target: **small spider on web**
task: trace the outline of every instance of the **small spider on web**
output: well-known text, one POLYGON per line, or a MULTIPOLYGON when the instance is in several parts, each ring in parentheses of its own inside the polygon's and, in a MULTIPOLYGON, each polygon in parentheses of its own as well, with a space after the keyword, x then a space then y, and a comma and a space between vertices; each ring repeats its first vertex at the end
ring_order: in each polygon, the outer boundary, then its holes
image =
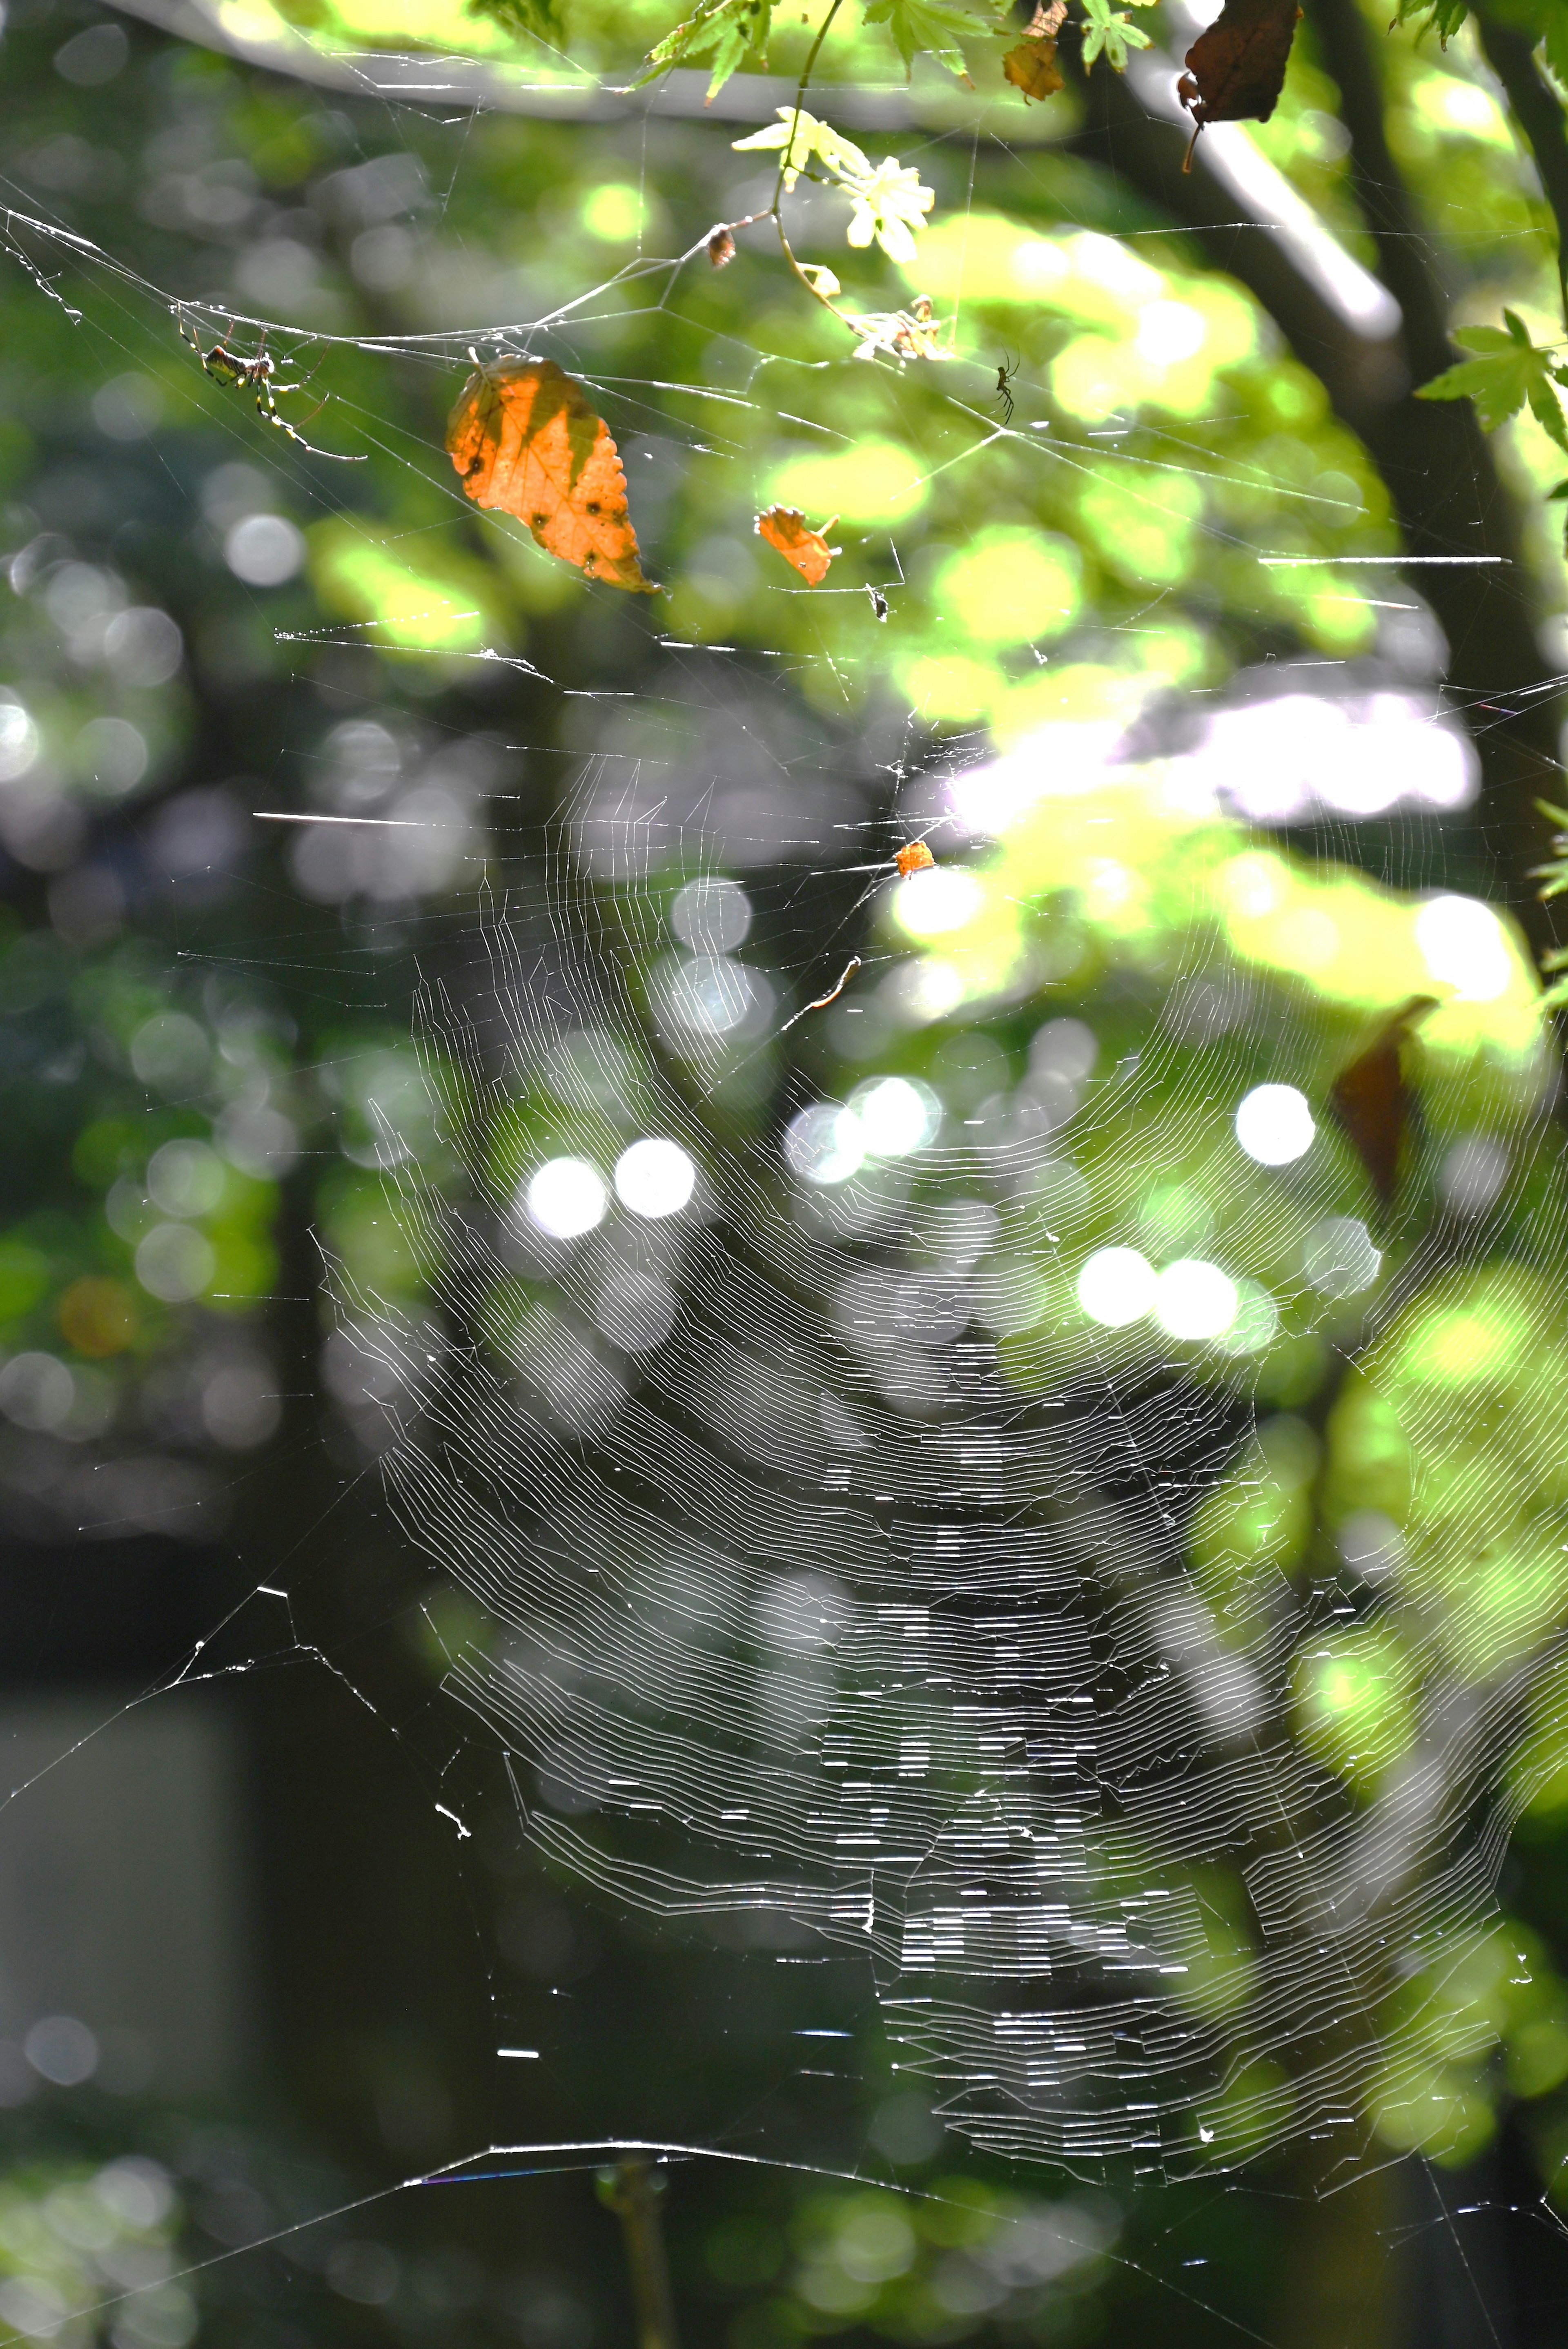
POLYGON ((257 350, 250 357, 235 351, 223 340, 205 348, 179 304, 172 306, 181 338, 199 353, 205 373, 225 388, 255 392, 258 415, 288 436, 306 452, 335 461, 367 461, 362 455, 325 451, 308 442, 277 409, 275 397, 304 388, 304 385, 278 380, 276 363, 265 347, 267 331, 263 328, 257 350))
POLYGON ((996 392, 1003 408, 1002 420, 1005 426, 1011 425, 1015 409, 1015 404, 1010 388, 1017 374, 1020 363, 1019 357, 1005 356, 1004 361, 997 365, 996 392))

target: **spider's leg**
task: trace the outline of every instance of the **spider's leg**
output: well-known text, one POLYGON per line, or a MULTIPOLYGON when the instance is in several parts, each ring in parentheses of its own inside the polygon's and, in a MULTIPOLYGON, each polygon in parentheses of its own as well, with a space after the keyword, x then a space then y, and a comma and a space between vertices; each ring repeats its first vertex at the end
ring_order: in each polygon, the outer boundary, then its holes
MULTIPOLYGON (((267 371, 259 378, 257 384, 257 409, 262 418, 278 429, 308 453, 335 461, 368 461, 363 456, 321 450, 309 442, 280 411, 276 404, 275 393, 297 390, 304 388, 296 384, 274 383, 270 365, 267 371)), ((311 410, 313 417, 325 402, 318 402, 317 409, 311 410)))
POLYGON ((278 429, 308 453, 335 461, 356 462, 368 461, 364 456, 345 452, 327 451, 308 441, 273 405, 263 405, 258 395, 258 409, 264 419, 278 429))

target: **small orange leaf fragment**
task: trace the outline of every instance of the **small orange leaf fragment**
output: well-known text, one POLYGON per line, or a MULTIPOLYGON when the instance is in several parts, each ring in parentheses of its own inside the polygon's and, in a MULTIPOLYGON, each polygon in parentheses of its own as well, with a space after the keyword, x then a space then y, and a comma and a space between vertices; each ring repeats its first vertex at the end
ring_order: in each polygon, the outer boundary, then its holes
POLYGON ((1056 62, 1057 43, 1053 37, 1026 37, 1006 54, 1001 62, 1006 81, 1020 90, 1026 101, 1046 99, 1064 88, 1063 77, 1056 62))
POLYGON ((811 587, 820 584, 839 549, 829 547, 826 537, 836 524, 837 515, 816 530, 808 526, 799 510, 776 505, 756 518, 755 532, 776 549, 811 587))
POLYGON ((504 512, 525 522, 538 545, 596 580, 634 592, 660 592, 643 574, 628 506, 625 476, 615 442, 581 386, 550 360, 506 360, 476 367, 449 419, 445 444, 469 498, 481 508, 504 512))
POLYGON ((905 843, 897 851, 894 861, 897 872, 901 878, 906 878, 917 872, 933 868, 936 863, 933 853, 923 839, 905 843))

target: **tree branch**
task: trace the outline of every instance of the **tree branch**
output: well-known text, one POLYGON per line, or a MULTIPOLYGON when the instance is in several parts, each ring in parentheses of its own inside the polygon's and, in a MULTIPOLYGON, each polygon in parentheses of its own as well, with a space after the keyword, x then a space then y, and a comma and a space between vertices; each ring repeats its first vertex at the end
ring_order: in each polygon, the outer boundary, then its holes
POLYGON ((1514 115, 1528 141, 1545 198, 1554 216, 1557 233, 1557 265, 1566 325, 1568 321, 1568 126, 1561 105, 1535 63, 1531 38, 1472 8, 1483 54, 1503 88, 1514 115))
MULTIPOLYGON (((1556 940, 1551 910, 1541 904, 1532 873, 1550 852, 1551 823, 1536 804, 1558 784, 1558 712, 1536 634, 1542 615, 1522 550, 1517 516, 1470 402, 1429 403, 1408 395, 1364 436, 1393 495, 1411 554, 1490 554, 1501 559, 1488 568, 1432 566, 1418 581, 1449 639, 1449 683, 1460 700, 1480 761, 1483 811, 1498 884, 1540 959, 1556 940)), ((1339 88, 1357 197, 1377 245, 1378 274, 1400 304, 1412 385, 1420 386, 1451 363, 1447 298, 1435 246, 1388 147, 1380 64, 1357 0, 1309 0, 1309 17, 1324 67, 1339 88)))
POLYGON ((1541 905, 1531 870, 1548 857, 1552 827, 1535 802, 1562 793, 1556 736, 1560 707, 1537 639, 1538 610, 1522 552, 1516 514, 1470 404, 1419 401, 1412 390, 1450 365, 1447 298, 1432 240, 1388 148, 1379 64, 1357 0, 1306 0, 1323 66, 1339 88, 1357 196, 1377 246, 1377 274, 1401 306, 1403 329, 1392 344, 1371 345, 1332 312, 1265 231, 1236 232, 1236 202, 1200 171, 1182 177, 1181 131, 1150 117, 1122 79, 1097 67, 1086 78, 1087 120, 1072 149, 1108 168, 1198 233, 1211 260, 1245 285, 1273 317, 1296 357, 1320 378, 1338 416, 1359 437, 1388 488, 1407 550, 1413 556, 1490 555, 1487 566, 1430 564, 1408 574, 1442 627, 1449 650, 1447 682, 1470 730, 1483 775, 1480 813, 1496 894, 1510 905, 1539 958, 1556 942, 1550 909, 1541 905))

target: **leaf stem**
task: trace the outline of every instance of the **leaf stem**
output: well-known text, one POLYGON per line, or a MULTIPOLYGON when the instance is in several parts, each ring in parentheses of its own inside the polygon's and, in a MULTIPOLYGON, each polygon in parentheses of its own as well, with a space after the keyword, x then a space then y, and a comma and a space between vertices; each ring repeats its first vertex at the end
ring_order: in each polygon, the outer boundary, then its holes
POLYGON ((768 216, 772 217, 784 258, 795 275, 819 303, 836 317, 841 316, 829 296, 822 293, 796 258, 784 227, 781 211, 785 178, 791 157, 804 101, 819 56, 843 0, 831 0, 808 53, 799 80, 786 140, 780 153, 779 168, 768 216))
POLYGON ((793 273, 812 296, 833 316, 843 323, 842 314, 837 309, 832 299, 822 291, 794 254, 779 213, 775 212, 772 216, 783 255, 793 273))
POLYGON ((843 0, 830 0, 830 4, 808 53, 798 85, 787 140, 782 150, 771 209, 777 222, 786 172, 793 147, 805 97, 819 55, 843 0))

